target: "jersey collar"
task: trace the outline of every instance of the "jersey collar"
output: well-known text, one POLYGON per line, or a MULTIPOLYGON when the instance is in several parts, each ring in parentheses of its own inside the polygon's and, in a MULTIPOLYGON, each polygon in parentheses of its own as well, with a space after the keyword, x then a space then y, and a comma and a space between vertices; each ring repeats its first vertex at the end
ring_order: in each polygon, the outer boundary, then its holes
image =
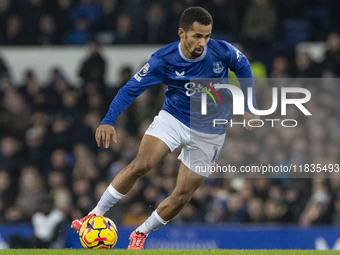
POLYGON ((207 52, 207 46, 205 46, 204 50, 201 56, 195 59, 190 59, 184 56, 184 55, 181 50, 180 46, 180 42, 178 45, 178 49, 181 57, 186 61, 191 62, 197 62, 202 60, 205 56, 207 52))

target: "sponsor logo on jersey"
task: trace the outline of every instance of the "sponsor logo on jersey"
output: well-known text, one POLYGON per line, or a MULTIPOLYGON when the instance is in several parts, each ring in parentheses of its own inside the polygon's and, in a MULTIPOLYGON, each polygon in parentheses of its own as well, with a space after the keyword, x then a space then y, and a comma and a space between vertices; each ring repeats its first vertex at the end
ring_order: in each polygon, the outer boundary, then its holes
POLYGON ((180 72, 176 71, 175 70, 176 78, 183 78, 185 75, 185 71, 180 72))
POLYGON ((216 73, 221 73, 224 69, 224 67, 222 61, 216 61, 218 62, 214 62, 213 65, 213 71, 216 73))
POLYGON ((186 89, 186 94, 187 96, 191 96, 197 93, 205 93, 209 95, 212 99, 213 100, 215 105, 217 105, 217 101, 215 99, 214 95, 216 96, 221 105, 222 105, 222 102, 220 97, 217 91, 219 89, 215 89, 216 84, 210 83, 208 84, 204 83, 200 83, 196 84, 195 82, 189 82, 184 85, 184 86, 186 89))

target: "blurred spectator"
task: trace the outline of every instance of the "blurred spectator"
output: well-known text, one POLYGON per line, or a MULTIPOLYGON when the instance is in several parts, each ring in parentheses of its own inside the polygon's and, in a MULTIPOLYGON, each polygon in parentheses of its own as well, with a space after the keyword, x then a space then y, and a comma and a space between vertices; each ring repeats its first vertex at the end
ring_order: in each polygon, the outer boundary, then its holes
POLYGON ((332 218, 332 224, 338 227, 340 226, 340 191, 339 191, 337 192, 336 192, 333 204, 334 204, 334 209, 335 211, 332 218))
MULTIPOLYGON (((9 70, 6 63, 4 59, 0 56, 0 82, 1 84, 3 80, 11 78, 10 77, 10 75, 9 70)), ((2 87, 0 84, 0 88, 2 87)))
POLYGON ((118 159, 110 164, 107 171, 107 180, 112 180, 120 171, 120 170, 124 168, 127 164, 126 160, 122 159, 118 159))
POLYGON ((240 5, 238 2, 230 0, 214 0, 206 3, 206 6, 205 6, 212 16, 214 21, 213 28, 213 37, 217 39, 221 39, 229 41, 234 41, 237 32, 240 27, 239 24, 240 22, 238 21, 240 13, 239 14, 240 5))
POLYGON ((337 1, 332 1, 316 0, 307 9, 308 19, 311 25, 311 34, 310 36, 311 40, 315 41, 319 41, 324 39, 332 30, 336 25, 332 25, 331 14, 332 8, 336 6, 336 4, 331 3, 337 1))
POLYGON ((118 83, 114 86, 116 91, 115 91, 113 95, 110 96, 115 96, 120 88, 126 84, 132 77, 133 75, 133 71, 131 66, 123 66, 120 70, 119 75, 119 79, 118 83))
POLYGON ((253 50, 264 49, 269 46, 274 40, 276 36, 277 18, 277 14, 276 9, 271 0, 252 0, 251 4, 248 7, 244 16, 243 24, 242 29, 243 38, 244 38, 243 42, 249 49, 253 50))
POLYGON ((71 181, 71 178, 73 171, 71 164, 69 163, 67 151, 62 149, 55 149, 51 154, 50 163, 51 165, 49 166, 50 172, 56 171, 60 173, 60 175, 58 174, 54 174, 58 177, 62 176, 63 180, 63 181, 67 182, 71 181))
POLYGON ((254 196, 257 197, 261 198, 264 202, 268 197, 269 193, 268 192, 270 188, 270 179, 264 178, 258 178, 254 180, 253 180, 252 184, 254 193, 254 196))
POLYGON ((73 176, 76 180, 82 177, 91 180, 91 179, 88 175, 88 169, 92 167, 94 167, 95 164, 93 155, 89 149, 85 144, 78 144, 74 145, 73 150, 75 157, 76 160, 73 171, 73 176))
POLYGON ((301 185, 296 184, 292 184, 287 187, 287 188, 285 192, 285 202, 288 206, 288 210, 287 215, 290 217, 289 222, 296 223, 300 215, 305 207, 307 202, 306 195, 307 194, 303 194, 303 189, 302 191, 301 185))
POLYGON ((239 193, 233 192, 235 193, 231 193, 227 201, 227 212, 224 218, 225 223, 226 222, 235 223, 245 222, 246 220, 246 209, 244 205, 244 201, 239 193))
POLYGON ((151 184, 151 185, 146 186, 143 191, 143 198, 142 198, 145 203, 146 207, 145 213, 150 215, 156 208, 161 201, 159 201, 159 191, 157 187, 151 184))
POLYGON ((166 38, 165 41, 166 43, 170 43, 178 40, 178 26, 177 22, 173 22, 176 20, 176 21, 180 20, 181 15, 185 8, 183 1, 177 0, 173 1, 170 1, 169 5, 172 5, 167 8, 168 15, 166 15, 165 25, 166 35, 165 33, 166 38))
MULTIPOLYGON (((114 160, 115 155, 111 151, 103 150, 99 150, 97 154, 97 158, 96 163, 102 177, 108 170, 110 165, 114 160)), ((110 180, 113 178, 109 177, 106 179, 110 180)))
POLYGON ((64 213, 57 209, 53 207, 51 199, 45 198, 42 202, 38 211, 33 214, 31 220, 33 228, 33 237, 26 239, 16 235, 12 235, 9 240, 10 248, 50 248, 59 249, 65 247, 65 239, 66 235, 61 231, 65 217, 64 213))
MULTIPOLYGON (((91 85, 96 87, 96 89, 93 90, 94 93, 87 93, 86 102, 87 109, 91 111, 102 111, 104 107, 105 98, 104 97, 102 92, 101 94, 98 88, 97 90, 97 87, 100 87, 97 84, 91 83, 91 85)), ((89 83, 88 85, 90 85, 89 83)))
POLYGON ((72 207, 72 197, 70 189, 68 187, 66 177, 64 173, 60 170, 53 170, 49 172, 48 179, 48 185, 50 192, 48 193, 52 196, 51 197, 54 202, 55 207, 63 211, 64 212, 69 212, 71 207, 72 207))
POLYGON ((37 167, 33 165, 27 165, 22 168, 19 183, 19 188, 18 195, 16 199, 16 204, 20 209, 27 221, 33 213, 38 210, 43 199, 43 195, 46 193, 43 180, 40 176, 37 167))
POLYGON ((39 28, 40 28, 38 40, 39 40, 39 44, 44 45, 50 45, 59 44, 55 21, 53 17, 48 15, 43 15, 40 19, 40 23, 39 28))
POLYGON ((2 42, 6 45, 20 45, 25 44, 27 43, 26 38, 23 38, 23 31, 22 18, 16 14, 12 14, 7 18, 5 35, 4 36, 4 42, 2 42))
POLYGON ((72 27, 69 18, 72 1, 73 0, 57 0, 57 5, 52 12, 55 19, 55 23, 57 32, 56 34, 57 38, 57 43, 59 44, 63 42, 65 34, 68 32, 70 27, 72 27))
POLYGON ((166 39, 165 40, 165 35, 167 32, 165 28, 165 24, 164 22, 166 17, 162 6, 160 3, 152 3, 146 15, 146 26, 147 24, 146 32, 147 30, 146 37, 146 43, 151 44, 161 43, 165 43, 166 39))
MULTIPOLYGON (((6 21, 9 15, 10 11, 10 1, 8 0, 0 0, 0 24, 2 24, 0 27, 0 44, 3 44, 4 42, 4 37, 6 33, 6 26, 3 24, 6 24, 6 21)), ((0 72, 1 74, 1 70, 0 72)))
POLYGON ((285 217, 287 214, 287 206, 283 203, 279 201, 273 199, 269 199, 265 202, 264 207, 264 213, 266 222, 269 223, 273 224, 274 223, 283 223, 287 221, 286 217, 285 217))
POLYGON ((338 1, 328 1, 329 3, 329 7, 330 15, 332 30, 335 31, 339 31, 340 29, 340 20, 338 15, 338 11, 340 8, 340 2, 338 1))
POLYGON ((137 42, 138 40, 137 36, 134 34, 132 21, 130 17, 130 16, 123 14, 119 16, 117 20, 117 29, 115 35, 115 39, 114 44, 132 44, 137 42))
POLYGON ((15 199, 17 193, 14 187, 10 177, 9 173, 5 170, 0 169, 0 222, 4 224, 3 219, 5 211, 5 209, 10 207, 15 199))
POLYGON ((50 77, 45 88, 44 87, 44 92, 46 100, 45 110, 46 110, 51 114, 56 112, 56 109, 60 109, 61 108, 62 100, 62 96, 64 92, 68 91, 71 87, 69 83, 67 81, 63 73, 59 68, 56 67, 51 70, 50 77))
POLYGON ((81 111, 79 105, 78 95, 76 91, 72 89, 65 91, 62 95, 62 109, 60 109, 60 111, 68 120, 68 121, 72 127, 72 130, 81 120, 81 111))
MULTIPOLYGON (((255 61, 251 51, 249 50, 244 50, 243 52, 246 56, 251 65, 252 73, 253 71, 253 76, 256 78, 267 78, 268 74, 266 66, 260 61, 259 60, 255 61)), ((264 85, 266 85, 262 83, 264 82, 261 83, 264 85)), ((261 79, 260 81, 262 81, 261 79)))
POLYGON ((43 99, 44 98, 40 99, 42 87, 37 80, 35 73, 31 70, 27 70, 24 75, 23 82, 19 88, 19 91, 24 97, 29 106, 33 108, 41 103, 42 103, 43 99))
POLYGON ((264 220, 264 215, 263 202, 261 199, 254 197, 248 201, 247 206, 248 222, 251 223, 256 223, 258 224, 263 222, 264 220))
POLYGON ((312 193, 310 198, 304 210, 300 216, 299 220, 299 224, 304 227, 309 226, 320 224, 328 224, 332 221, 330 215, 331 203, 330 196, 328 192, 324 181, 325 179, 313 179, 312 193))
POLYGON ((47 142, 52 146, 49 148, 59 148, 70 149, 72 146, 72 140, 70 140, 70 137, 72 137, 73 131, 73 124, 74 124, 73 120, 66 117, 61 114, 56 114, 52 121, 52 122, 47 134, 47 142))
MULTIPOLYGON (((268 77, 268 75, 267 68, 263 62, 259 60, 255 60, 251 51, 247 49, 244 49, 243 52, 248 59, 248 60, 251 65, 252 72, 254 77, 260 79, 256 79, 256 85, 259 86, 265 86, 267 85, 267 81, 264 79, 268 77)), ((229 71, 228 75, 229 79, 233 82, 236 81, 237 78, 234 72, 229 71)))
POLYGON ((270 77, 273 78, 286 78, 290 77, 289 70, 289 66, 287 58, 283 57, 276 57, 273 61, 272 66, 272 70, 270 74, 270 77))
POLYGON ((81 17, 80 17, 75 20, 74 29, 69 32, 66 36, 64 42, 65 44, 76 45, 85 45, 90 39, 90 33, 88 29, 88 22, 85 18, 81 17))
POLYGON ((118 14, 118 5, 117 0, 103 0, 102 2, 101 9, 102 7, 100 18, 98 21, 96 26, 97 34, 96 36, 97 40, 103 44, 112 44, 114 41, 114 31, 116 31, 118 14))
POLYGON ((96 152, 97 150, 97 145, 94 136, 96 128, 100 125, 101 118, 100 114, 96 111, 88 111, 87 113, 83 115, 82 121, 76 126, 79 128, 76 128, 74 134, 73 133, 75 143, 81 143, 86 144, 91 151, 96 152))
POLYGON ((147 12, 149 8, 155 1, 130 0, 126 0, 121 2, 119 6, 120 7, 119 12, 119 17, 123 17, 120 21, 118 17, 117 30, 117 35, 119 40, 118 42, 113 42, 116 44, 125 44, 119 38, 124 38, 127 44, 136 43, 145 43, 145 35, 147 31, 145 22, 147 12))
POLYGON ((123 215, 122 223, 126 226, 137 226, 141 224, 148 218, 149 214, 147 212, 146 214, 145 206, 140 202, 135 202, 131 204, 130 207, 129 211, 125 213, 124 217, 123 215))
POLYGON ((305 17, 306 15, 306 9, 308 5, 309 0, 302 0, 298 1, 292 0, 277 0, 278 7, 279 13, 280 11, 280 16, 282 19, 297 18, 305 17))
POLYGON ((88 51, 88 55, 84 61, 81 65, 79 73, 84 85, 90 82, 92 83, 96 83, 99 87, 98 88, 100 93, 104 94, 105 88, 105 80, 106 62, 100 51, 100 46, 98 42, 94 41, 90 41, 87 45, 88 51))
POLYGON ((22 211, 18 206, 14 205, 7 208, 4 214, 4 222, 6 222, 6 224, 14 224, 27 223, 27 219, 24 216, 22 211))
MULTIPOLYGON (((0 139, 0 169, 6 169, 10 175, 11 179, 17 181, 20 171, 21 165, 24 160, 23 161, 22 145, 16 138, 9 136, 5 136, 0 139)), ((18 183, 14 183, 15 186, 18 183)))
POLYGON ((327 36, 326 45, 327 51, 326 49, 325 57, 324 61, 321 63, 321 67, 323 71, 323 73, 327 72, 331 72, 334 76, 339 76, 340 74, 340 34, 338 33, 332 33, 327 36))
POLYGON ((299 77, 304 78, 319 77, 320 75, 320 69, 317 64, 317 63, 314 62, 309 54, 310 53, 305 52, 298 54, 296 57, 297 72, 296 76, 299 77))
MULTIPOLYGON (((36 165, 41 171, 47 164, 47 160, 45 138, 47 130, 44 124, 38 124, 31 127, 26 131, 25 142, 25 158, 27 163, 36 165)), ((34 113, 38 115, 42 113, 34 113)))
POLYGON ((90 26, 94 25, 98 20, 100 16, 100 7, 98 3, 96 1, 92 0, 80 0, 79 2, 74 5, 70 14, 70 19, 76 27, 77 20, 81 19, 86 21, 89 25, 90 26))
POLYGON ((182 223, 192 223, 197 222, 196 213, 194 205, 190 202, 183 208, 183 210, 179 213, 180 214, 176 216, 175 221, 176 223, 180 221, 182 223))
POLYGON ((25 44, 39 44, 39 30, 41 19, 44 13, 44 0, 30 0, 28 5, 24 8, 23 13, 23 20, 24 32, 25 44))
POLYGON ((91 207, 93 203, 91 186, 90 182, 87 178, 83 177, 80 178, 73 181, 72 189, 73 197, 73 202, 78 209, 81 210, 82 214, 87 214, 90 209, 91 211, 91 207))

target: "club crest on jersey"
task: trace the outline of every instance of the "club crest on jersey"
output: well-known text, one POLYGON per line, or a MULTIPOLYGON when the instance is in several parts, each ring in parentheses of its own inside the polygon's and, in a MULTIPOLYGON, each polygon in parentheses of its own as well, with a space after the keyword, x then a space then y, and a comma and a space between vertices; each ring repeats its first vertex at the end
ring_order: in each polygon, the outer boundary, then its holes
POLYGON ((213 71, 216 73, 221 73, 224 69, 224 65, 223 67, 222 61, 216 61, 218 62, 214 62, 213 65, 213 71))
POLYGON ((147 73, 149 69, 150 66, 149 63, 146 63, 140 70, 139 72, 134 75, 134 77, 139 83, 142 79, 142 77, 144 77, 147 73))
POLYGON ((183 78, 185 75, 185 71, 180 72, 176 71, 175 70, 176 78, 183 78))

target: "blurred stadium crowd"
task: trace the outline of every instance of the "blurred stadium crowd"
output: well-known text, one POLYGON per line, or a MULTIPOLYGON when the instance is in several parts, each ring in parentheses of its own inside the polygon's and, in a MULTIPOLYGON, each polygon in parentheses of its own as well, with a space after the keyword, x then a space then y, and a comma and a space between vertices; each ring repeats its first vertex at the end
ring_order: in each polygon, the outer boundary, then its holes
MULTIPOLYGON (((79 75, 83 82, 74 86, 65 78, 61 69, 52 69, 49 80, 43 83, 35 76, 34 70, 28 69, 20 84, 12 84, 11 71, 6 65, 6 60, 0 58, 0 224, 29 222, 48 194, 56 207, 63 212, 69 220, 81 217, 92 209, 114 176, 135 157, 142 135, 162 106, 165 86, 155 86, 143 93, 117 121, 118 144, 113 144, 108 150, 97 148, 94 138, 94 133, 118 89, 137 71, 122 65, 120 83, 108 86, 104 82, 106 62, 96 44, 91 42, 89 56, 79 66, 79 75)), ((340 76, 340 34, 332 32, 340 27, 334 8, 340 1, 275 1, 275 5, 267 0, 246 1, 215 0, 208 3, 207 8, 213 13, 216 36, 247 43, 245 52, 253 66, 254 74, 263 78, 322 77, 331 82, 311 86, 312 95, 319 95, 311 106, 319 125, 310 125, 307 119, 300 119, 302 126, 284 131, 277 129, 273 132, 263 127, 251 133, 244 133, 241 128, 229 129, 226 147, 229 162, 234 165, 273 162, 285 164, 294 163, 339 163, 340 153, 340 88, 334 80, 328 78, 340 76), (325 40, 327 50, 322 62, 316 64, 306 52, 296 57, 293 52, 273 58, 268 64, 264 64, 255 56, 256 48, 271 44, 283 37, 277 33, 285 20, 304 17, 309 26, 308 40, 325 40), (258 30, 250 27, 259 16, 264 17, 258 30), (314 25, 315 20, 322 21, 321 28, 314 25), (241 16, 244 22, 239 23, 241 16)), ((8 45, 53 44, 85 44, 94 36, 102 43, 163 43, 177 40, 177 22, 184 7, 201 1, 148 1, 128 0, 124 1, 104 0, 100 1, 82 0, 78 1, 62 0, 55 1, 31 0, 0 0, 0 23, 7 25, 0 27, 0 43, 8 45)), ((269 224, 288 223, 309 226, 319 224, 330 224, 340 226, 340 174, 328 179, 229 179, 208 179, 205 185, 196 192, 193 199, 171 223, 240 223, 269 224)), ((133 188, 130 193, 107 214, 118 224, 129 225, 139 225, 172 190, 176 181, 178 162, 176 158, 178 150, 167 157, 133 188)), ((258 105, 268 96, 268 84, 259 84, 256 88, 258 105)), ((202 1, 204 7, 207 1, 202 1)))
POLYGON ((26 45, 85 44, 90 39, 96 38, 103 44, 122 44, 143 43, 152 44, 169 43, 178 39, 177 34, 178 22, 182 12, 187 6, 199 5, 206 8, 213 15, 215 37, 221 37, 233 41, 241 42, 256 47, 264 47, 273 42, 289 38, 294 39, 302 38, 309 41, 324 40, 327 34, 340 28, 338 13, 340 6, 339 1, 333 0, 275 0, 214 0, 210 1, 194 0, 165 0, 161 1, 143 0, 0 0, 0 7, 0 36, 0 44, 9 45, 26 45))

